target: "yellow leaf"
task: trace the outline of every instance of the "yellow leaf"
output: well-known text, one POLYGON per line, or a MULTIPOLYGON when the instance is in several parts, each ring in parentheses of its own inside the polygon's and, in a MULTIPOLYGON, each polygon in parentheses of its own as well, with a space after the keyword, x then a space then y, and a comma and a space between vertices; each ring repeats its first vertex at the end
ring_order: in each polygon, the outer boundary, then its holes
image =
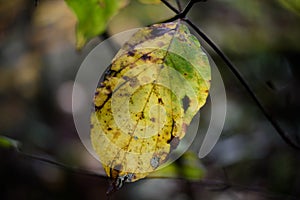
POLYGON ((93 147, 100 159, 108 176, 115 180, 116 187, 120 187, 123 182, 132 182, 143 178, 158 168, 168 160, 171 152, 176 148, 186 132, 187 127, 200 108, 205 104, 210 85, 210 67, 207 56, 202 50, 198 41, 195 36, 191 35, 187 27, 178 20, 177 22, 158 24, 141 29, 130 38, 119 51, 113 60, 95 93, 94 102, 94 111, 91 115, 91 139, 93 147))

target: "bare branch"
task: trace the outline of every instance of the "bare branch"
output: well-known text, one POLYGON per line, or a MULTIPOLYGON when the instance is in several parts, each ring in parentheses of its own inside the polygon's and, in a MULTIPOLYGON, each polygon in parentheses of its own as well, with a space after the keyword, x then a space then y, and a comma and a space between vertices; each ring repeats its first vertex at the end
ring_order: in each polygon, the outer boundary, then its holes
POLYGON ((181 12, 182 10, 182 6, 180 0, 176 0, 176 3, 179 11, 181 12))
POLYGON ((189 2, 183 11, 181 12, 180 12, 179 16, 180 14, 180 18, 185 18, 187 14, 188 14, 190 10, 194 5, 196 3, 202 2, 206 2, 208 0, 190 0, 189 2))
POLYGON ((231 61, 219 47, 198 27, 191 21, 188 19, 184 19, 196 32, 200 37, 204 39, 204 40, 220 57, 226 64, 229 68, 233 74, 234 74, 250 95, 258 107, 262 112, 266 118, 268 120, 278 133, 285 142, 295 149, 300 150, 300 146, 293 141, 289 136, 281 127, 279 124, 268 112, 258 99, 258 98, 247 82, 242 76, 241 74, 234 65, 231 61))
POLYGON ((163 3, 170 9, 177 14, 180 12, 166 0, 161 0, 162 4, 163 3))
POLYGON ((46 163, 57 166, 58 167, 62 169, 73 173, 89 176, 105 179, 107 179, 109 178, 105 176, 94 172, 79 168, 65 165, 65 164, 43 157, 26 153, 19 150, 17 152, 22 156, 30 159, 35 160, 46 163))

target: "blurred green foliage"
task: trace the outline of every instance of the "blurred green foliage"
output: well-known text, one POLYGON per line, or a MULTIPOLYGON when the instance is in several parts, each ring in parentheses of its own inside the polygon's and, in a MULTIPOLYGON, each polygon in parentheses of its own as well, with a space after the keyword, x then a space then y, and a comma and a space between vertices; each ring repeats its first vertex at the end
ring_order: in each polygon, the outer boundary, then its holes
POLYGON ((127 0, 66 0, 66 2, 71 9, 73 10, 77 17, 78 21, 76 33, 77 45, 78 50, 82 48, 88 40, 101 34, 105 31, 108 22, 118 11, 121 8, 126 4, 127 0))

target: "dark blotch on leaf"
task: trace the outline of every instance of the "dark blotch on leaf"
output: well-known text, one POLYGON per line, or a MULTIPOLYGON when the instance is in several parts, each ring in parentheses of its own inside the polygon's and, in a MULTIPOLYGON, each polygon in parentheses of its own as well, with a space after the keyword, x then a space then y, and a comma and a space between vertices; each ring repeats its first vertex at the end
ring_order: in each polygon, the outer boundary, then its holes
POLYGON ((182 102, 184 111, 185 113, 188 108, 190 103, 190 99, 186 94, 183 99, 182 98, 182 102))
POLYGON ((142 57, 141 55, 141 59, 146 60, 150 60, 151 58, 152 57, 146 54, 145 53, 142 57))
POLYGON ((162 98, 158 98, 158 102, 159 104, 163 104, 162 98))
POLYGON ((131 50, 133 51, 128 51, 128 55, 130 56, 134 56, 135 54, 135 50, 131 50))
POLYGON ((106 89, 109 91, 111 91, 111 86, 107 85, 109 86, 106 86, 106 89))
POLYGON ((141 114, 139 118, 142 119, 144 119, 145 118, 144 113, 145 112, 141 112, 141 114))

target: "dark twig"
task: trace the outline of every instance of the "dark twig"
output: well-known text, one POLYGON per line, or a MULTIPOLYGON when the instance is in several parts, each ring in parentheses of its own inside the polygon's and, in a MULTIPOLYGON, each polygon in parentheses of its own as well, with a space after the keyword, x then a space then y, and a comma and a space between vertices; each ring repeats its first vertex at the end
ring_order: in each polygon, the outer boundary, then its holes
MULTIPOLYGON (((276 199, 280 199, 284 197, 279 194, 272 194, 267 191, 254 187, 250 187, 237 184, 231 183, 227 181, 202 179, 203 180, 197 181, 190 181, 190 184, 200 185, 211 191, 224 191, 228 189, 231 189, 237 191, 248 191, 262 194, 265 196, 270 197, 276 199)), ((30 159, 35 160, 53 165, 58 167, 66 171, 72 172, 73 173, 87 176, 94 177, 105 180, 109 179, 107 176, 100 174, 87 170, 75 167, 72 167, 62 163, 43 157, 26 153, 22 151, 18 148, 16 148, 16 151, 22 156, 30 159)), ((169 177, 148 176, 147 179, 170 179, 170 177, 169 177)), ((184 178, 178 177, 172 177, 172 179, 180 180, 185 182, 188 181, 184 178)), ((293 196, 289 196, 290 199, 295 200, 297 199, 293 196)))
POLYGON ((183 11, 181 12, 180 12, 179 16, 180 14, 180 18, 182 18, 182 19, 186 17, 186 16, 189 12, 191 8, 192 8, 195 3, 201 2, 205 2, 208 0, 190 0, 189 2, 183 11))
POLYGON ((183 20, 186 21, 196 32, 200 37, 204 39, 204 40, 221 58, 224 61, 231 71, 237 78, 239 80, 246 90, 250 95, 258 107, 262 112, 267 119, 272 125, 284 141, 292 147, 298 150, 300 150, 300 146, 292 141, 289 137, 287 133, 283 130, 275 119, 271 116, 258 99, 258 98, 254 92, 238 70, 237 69, 231 61, 217 45, 199 28, 192 22, 188 19, 183 20))
POLYGON ((186 16, 195 3, 201 2, 205 2, 208 0, 190 0, 189 2, 183 11, 180 10, 182 9, 177 10, 176 8, 166 1, 165 0, 161 0, 166 6, 176 13, 177 14, 173 17, 169 19, 164 21, 165 22, 169 22, 174 21, 178 19, 182 19, 186 18, 186 16))
POLYGON ((195 3, 204 1, 206 0, 191 0, 186 7, 183 12, 180 12, 175 8, 167 2, 164 0, 162 0, 163 3, 177 14, 172 18, 166 21, 168 21, 175 20, 179 18, 183 19, 186 23, 190 25, 203 40, 216 52, 229 68, 233 74, 234 74, 244 87, 246 90, 250 95, 258 107, 266 118, 268 120, 278 133, 285 142, 295 149, 300 150, 300 146, 293 141, 289 136, 281 127, 279 124, 268 112, 258 99, 258 98, 247 82, 231 61, 225 54, 218 46, 218 45, 214 43, 212 39, 210 39, 206 33, 205 33, 191 21, 189 19, 185 18, 187 13, 195 3))
POLYGON ((75 167, 68 166, 64 164, 47 158, 38 156, 36 155, 29 154, 22 151, 18 150, 18 153, 22 156, 31 159, 39 161, 53 165, 54 165, 63 169, 64 170, 74 173, 83 175, 95 177, 104 179, 108 179, 106 176, 90 171, 75 167))
POLYGON ((34 0, 34 4, 36 8, 39 4, 41 2, 39 1, 41 0, 34 0))
POLYGON ((178 14, 180 12, 178 10, 167 1, 165 0, 161 0, 162 4, 163 2, 164 4, 165 5, 174 12, 178 14))
POLYGON ((182 6, 180 0, 176 0, 176 3, 179 11, 181 12, 182 10, 182 6))

